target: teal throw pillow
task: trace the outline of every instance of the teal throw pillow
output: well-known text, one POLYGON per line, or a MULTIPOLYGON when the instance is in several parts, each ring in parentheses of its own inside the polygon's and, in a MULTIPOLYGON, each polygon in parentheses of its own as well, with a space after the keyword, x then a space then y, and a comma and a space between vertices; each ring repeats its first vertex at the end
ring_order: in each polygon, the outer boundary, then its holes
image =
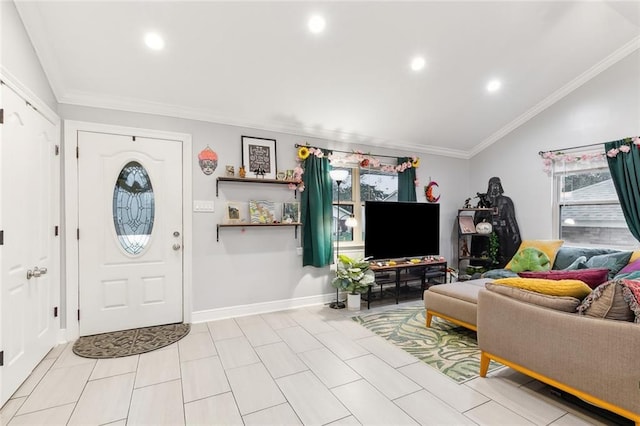
POLYGON ((579 257, 575 259, 575 261, 568 266, 562 269, 563 270, 575 270, 579 269, 579 268, 582 263, 586 263, 588 257, 584 256, 579 256, 579 257))
POLYGON ((481 275, 483 279, 484 278, 496 279, 503 278, 515 277, 519 275, 518 274, 508 269, 493 269, 495 270, 490 270, 485 272, 481 275))
POLYGON ((585 262, 580 265, 579 269, 594 268, 609 268, 608 279, 613 279, 617 273, 627 265, 632 254, 630 251, 621 251, 607 254, 597 255, 590 258, 585 262))
POLYGON ((566 246, 564 245, 559 248, 553 265, 553 269, 558 270, 567 269, 578 257, 585 256, 587 260, 593 256, 619 252, 619 250, 603 248, 577 247, 566 246))

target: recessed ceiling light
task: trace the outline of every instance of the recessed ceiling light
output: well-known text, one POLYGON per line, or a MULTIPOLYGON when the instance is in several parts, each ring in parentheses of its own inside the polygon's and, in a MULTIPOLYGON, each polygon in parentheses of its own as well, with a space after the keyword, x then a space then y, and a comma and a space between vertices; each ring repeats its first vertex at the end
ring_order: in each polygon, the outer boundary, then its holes
POLYGON ((316 34, 320 33, 324 31, 326 25, 326 21, 325 20, 322 16, 318 15, 314 15, 309 19, 308 23, 308 27, 311 32, 315 34, 316 34))
POLYGON ((501 82, 498 80, 491 80, 487 85, 487 91, 492 92, 494 92, 500 89, 501 85, 501 82))
POLYGON ((411 63, 411 67, 413 71, 418 71, 422 70, 425 66, 426 62, 424 58, 420 56, 417 56, 412 59, 411 63))
POLYGON ((145 43, 150 49, 155 50, 161 50, 165 47, 165 43, 163 39, 159 34, 155 33, 147 33, 145 36, 145 43))

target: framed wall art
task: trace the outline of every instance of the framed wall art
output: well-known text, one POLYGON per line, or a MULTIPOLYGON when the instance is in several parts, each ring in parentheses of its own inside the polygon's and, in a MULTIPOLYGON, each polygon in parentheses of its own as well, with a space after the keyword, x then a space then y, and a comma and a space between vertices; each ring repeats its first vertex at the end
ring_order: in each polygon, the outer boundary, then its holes
POLYGON ((226 223, 231 224, 243 223, 246 222, 246 204, 241 202, 228 202, 226 208, 226 223))
POLYGON ((252 173, 256 177, 272 179, 276 179, 276 172, 277 168, 276 157, 276 139, 271 139, 245 136, 241 136, 242 146, 242 163, 251 177, 252 173))
POLYGON ((284 202, 282 208, 282 223, 296 223, 300 222, 300 203, 296 202, 284 202))
POLYGON ((260 224, 266 224, 275 223, 277 220, 275 213, 275 206, 274 202, 270 201, 262 200, 250 200, 249 205, 250 219, 251 223, 260 224))
POLYGON ((466 216, 458 216, 460 231, 461 234, 471 234, 476 233, 476 231, 473 217, 468 215, 466 216))

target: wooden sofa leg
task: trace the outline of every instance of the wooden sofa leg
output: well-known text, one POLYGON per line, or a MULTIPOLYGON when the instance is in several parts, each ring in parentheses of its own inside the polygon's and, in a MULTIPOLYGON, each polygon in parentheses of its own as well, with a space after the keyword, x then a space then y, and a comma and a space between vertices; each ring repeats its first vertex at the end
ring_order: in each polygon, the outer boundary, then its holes
POLYGON ((426 313, 426 327, 429 328, 431 324, 432 319, 432 315, 433 316, 431 312, 427 310, 426 313))
POLYGON ((486 355, 484 351, 481 351, 480 366, 480 377, 486 377, 486 376, 490 362, 490 358, 486 355))

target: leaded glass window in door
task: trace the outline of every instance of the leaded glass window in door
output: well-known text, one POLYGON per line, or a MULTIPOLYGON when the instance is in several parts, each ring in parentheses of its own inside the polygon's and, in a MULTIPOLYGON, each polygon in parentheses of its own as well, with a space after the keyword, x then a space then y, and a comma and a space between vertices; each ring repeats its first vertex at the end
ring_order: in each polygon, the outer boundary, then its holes
POLYGON ((113 217, 116 234, 123 249, 130 254, 136 255, 142 252, 149 242, 153 228, 155 212, 153 188, 147 171, 141 164, 135 161, 131 161, 123 167, 118 177, 114 188, 113 199, 113 217))

